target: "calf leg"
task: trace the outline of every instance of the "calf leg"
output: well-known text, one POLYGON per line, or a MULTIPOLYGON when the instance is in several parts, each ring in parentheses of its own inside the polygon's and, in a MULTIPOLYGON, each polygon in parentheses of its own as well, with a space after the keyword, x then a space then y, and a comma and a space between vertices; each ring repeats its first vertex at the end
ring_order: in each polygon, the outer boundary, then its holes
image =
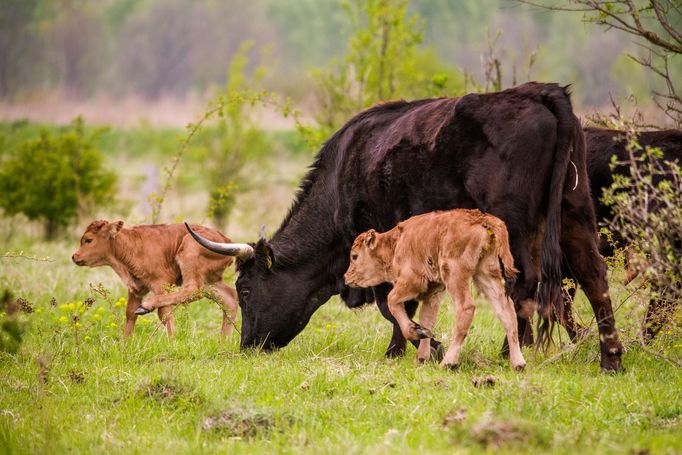
MULTIPOLYGON (((402 333, 400 327, 388 308, 387 297, 391 289, 391 285, 387 284, 383 284, 372 288, 374 295, 376 304, 382 316, 392 324, 392 336, 385 354, 389 358, 402 356, 405 352, 406 348, 406 340, 402 333)), ((415 300, 405 302, 405 310, 409 318, 414 317, 418 304, 415 300)), ((431 340, 431 348, 437 356, 442 350, 441 343, 435 340, 431 340)), ((419 342, 410 340, 412 344, 418 347, 419 342)))
POLYGON ((225 338, 229 337, 231 334, 236 322, 238 306, 238 300, 236 290, 222 282, 217 282, 213 284, 213 286, 219 295, 220 299, 219 303, 221 307, 223 316, 221 330, 221 336, 225 338))
MULTIPOLYGON (((519 370, 524 368, 526 363, 520 348, 519 343, 516 314, 512 300, 507 297, 501 283, 501 278, 498 265, 498 271, 494 268, 496 264, 493 263, 488 266, 493 266, 492 270, 481 270, 474 278, 477 288, 488 298, 505 330, 510 350, 510 361, 513 368, 519 370)), ((498 258, 494 258, 495 262, 498 258)))
POLYGON ((135 323, 137 316, 136 311, 141 304, 143 295, 140 295, 128 289, 128 299, 126 309, 126 323, 124 332, 124 336, 127 338, 131 336, 133 332, 135 323))
POLYGON ((431 337, 431 330, 426 330, 418 324, 413 321, 407 314, 405 310, 405 301, 411 300, 417 297, 421 293, 417 290, 414 290, 411 285, 405 283, 411 280, 406 278, 405 282, 399 282, 395 284, 388 296, 388 308, 400 327, 402 333, 405 338, 409 340, 418 340, 431 337))
POLYGON ((168 306, 164 307, 158 308, 158 317, 162 324, 166 327, 167 333, 170 338, 174 337, 175 333, 174 319, 172 312, 172 308, 168 306))
POLYGON ((440 366, 454 369, 459 365, 461 349, 472 322, 475 311, 475 304, 472 296, 468 288, 468 279, 451 279, 448 282, 447 289, 452 299, 456 321, 450 345, 443 359, 440 364, 440 366))
POLYGON ((140 308, 144 308, 144 312, 141 311, 137 314, 146 314, 156 309, 179 304, 192 302, 198 300, 202 297, 201 292, 198 288, 190 286, 189 288, 184 288, 179 291, 165 294, 156 294, 145 302, 140 308))
MULTIPOLYGON (((428 296, 422 303, 419 313, 419 324, 431 333, 433 329, 442 297, 443 293, 441 292, 437 292, 428 296)), ((418 363, 423 363, 429 360, 431 356, 431 338, 424 338, 419 341, 419 346, 417 350, 417 359, 418 363)))

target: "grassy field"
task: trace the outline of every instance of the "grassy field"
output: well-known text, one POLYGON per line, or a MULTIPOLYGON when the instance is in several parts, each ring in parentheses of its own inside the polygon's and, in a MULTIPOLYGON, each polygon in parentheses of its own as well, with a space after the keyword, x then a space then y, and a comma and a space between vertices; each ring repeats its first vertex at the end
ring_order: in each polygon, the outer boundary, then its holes
MULTIPOLYGON (((17 219, 0 227, 1 250, 24 251, 54 259, 50 262, 21 259, 0 259, 0 288, 26 300, 25 311, 11 316, 1 313, 2 323, 19 322, 24 337, 17 353, 0 352, 0 453, 346 453, 568 453, 682 453, 682 370, 665 359, 682 360, 682 332, 679 318, 645 350, 638 343, 638 332, 647 294, 632 292, 639 280, 624 289, 619 270, 610 278, 617 323, 626 348, 623 374, 609 375, 598 372, 598 339, 593 329, 578 346, 562 342, 546 355, 526 349, 527 371, 515 374, 499 353, 503 332, 488 303, 480 299, 459 372, 442 371, 434 364, 416 366, 412 347, 403 359, 383 358, 391 329, 373 306, 351 311, 335 298, 320 308, 304 331, 287 347, 273 354, 239 353, 237 330, 227 342, 219 339, 220 311, 206 300, 175 309, 177 337, 168 340, 154 314, 139 319, 133 339, 121 339, 125 290, 110 268, 82 269, 69 262, 82 227, 73 229, 57 242, 44 243, 32 228, 17 219), (92 285, 108 292, 92 292, 92 285)), ((292 153, 255 172, 253 190, 244 194, 245 206, 237 213, 229 234, 239 240, 254 240, 258 221, 265 219, 271 232, 288 207, 294 187, 310 158, 292 153)), ((189 183, 169 196, 165 222, 184 215, 200 221, 202 195, 191 162, 183 176, 189 183)), ((122 182, 133 196, 142 179, 133 171, 145 157, 127 153, 122 182)), ((447 340, 452 323, 447 306, 442 306, 435 332, 440 340, 447 340)), ((592 327, 589 307, 581 297, 576 305, 583 323, 592 327)), ((125 213, 134 219, 144 218, 137 206, 125 213)), ((225 278, 234 283, 233 270, 225 278)))

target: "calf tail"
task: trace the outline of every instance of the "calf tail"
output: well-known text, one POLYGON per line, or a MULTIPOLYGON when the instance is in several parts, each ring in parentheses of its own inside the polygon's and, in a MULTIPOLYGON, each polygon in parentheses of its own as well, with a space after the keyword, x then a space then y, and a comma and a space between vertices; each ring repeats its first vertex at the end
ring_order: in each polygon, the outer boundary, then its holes
POLYGON ((513 259, 510 248, 508 232, 503 221, 488 214, 487 219, 488 229, 491 230, 494 237, 494 253, 498 258, 503 276, 505 280, 505 290, 508 297, 516 281, 516 276, 519 271, 515 268, 513 259))

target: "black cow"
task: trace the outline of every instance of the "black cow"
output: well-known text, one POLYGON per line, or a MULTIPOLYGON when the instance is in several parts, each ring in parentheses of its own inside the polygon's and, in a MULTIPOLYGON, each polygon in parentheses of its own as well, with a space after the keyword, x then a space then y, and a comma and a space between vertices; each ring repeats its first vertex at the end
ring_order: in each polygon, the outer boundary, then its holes
MULTIPOLYGON (((597 128, 585 128, 586 152, 586 161, 591 191, 594 202, 597 218, 600 223, 608 223, 613 217, 612 208, 601 201, 603 190, 613 185, 613 175, 630 176, 630 171, 628 163, 629 155, 627 148, 628 141, 627 133, 618 130, 597 128), (612 170, 612 159, 615 155, 618 163, 612 170)), ((662 151, 664 160, 682 164, 682 130, 666 130, 641 132, 637 134, 637 142, 643 147, 656 147, 662 151)), ((651 298, 645 318, 645 329, 644 334, 647 339, 652 339, 660 330, 665 319, 665 313, 671 312, 672 303, 656 298, 651 298)), ((573 341, 581 329, 574 321, 571 303, 576 289, 572 289, 565 302, 565 319, 561 321, 573 341)), ((610 256, 614 254, 613 245, 603 240, 600 244, 600 251, 603 256, 610 256)), ((625 246, 618 232, 613 232, 613 238, 618 246, 625 246)), ((657 175, 652 183, 658 184, 662 177, 657 175)), ((566 276, 570 276, 570 271, 566 270, 566 276)))
MULTIPOLYGON (((598 253, 595 217, 586 176, 584 139, 580 124, 573 114, 567 90, 557 85, 531 82, 499 93, 466 95, 462 98, 388 102, 369 109, 354 117, 325 143, 300 187, 297 198, 275 235, 268 241, 262 238, 248 249, 196 239, 212 250, 239 256, 237 285, 243 317, 241 348, 262 346, 265 350, 285 346, 305 327, 314 311, 334 294, 346 291, 343 278, 354 237, 371 228, 384 232, 412 215, 451 208, 477 208, 501 218, 507 224, 514 258, 521 274, 511 293, 519 308, 519 333, 527 333, 527 319, 535 309, 536 295, 546 322, 554 306, 561 307, 561 266, 562 250, 598 316, 601 345, 601 366, 607 370, 620 370, 622 346, 618 340, 606 278, 606 266, 598 253)), ((374 297, 383 315, 395 324, 388 355, 403 351, 406 343, 386 306, 389 285, 373 288, 374 297)))

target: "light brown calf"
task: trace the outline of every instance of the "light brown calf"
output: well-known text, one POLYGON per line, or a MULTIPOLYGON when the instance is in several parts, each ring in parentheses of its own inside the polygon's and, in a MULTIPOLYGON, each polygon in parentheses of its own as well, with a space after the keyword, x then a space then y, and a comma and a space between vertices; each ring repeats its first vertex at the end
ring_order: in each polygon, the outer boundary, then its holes
POLYGON ((474 315, 475 303, 470 291, 470 282, 472 278, 479 291, 489 298, 505 330, 510 348, 510 360, 513 368, 522 369, 526 365, 519 346, 516 314, 512 301, 506 295, 502 279, 514 280, 516 272, 510 251, 506 227, 500 219, 476 210, 460 209, 428 213, 410 218, 384 234, 371 230, 357 236, 350 253, 350 265, 344 279, 351 286, 368 287, 387 282, 394 284, 388 298, 389 309, 397 321, 405 338, 412 340, 421 339, 416 358, 421 362, 429 358, 431 333, 444 289, 448 291, 453 301, 456 323, 450 345, 441 363, 441 367, 455 367, 459 364, 460 352, 474 315), (406 315, 404 302, 412 299, 421 301, 419 325, 406 315))
MULTIPOLYGON (((186 303, 200 299, 202 291, 212 288, 217 296, 223 312, 221 334, 226 337, 231 333, 238 309, 238 301, 235 289, 226 285, 222 280, 223 271, 234 261, 232 257, 216 254, 202 247, 191 238, 182 224, 160 225, 145 225, 123 228, 123 221, 111 222, 99 220, 91 222, 80 239, 80 247, 71 258, 76 265, 89 267, 110 266, 128 287, 128 299, 126 314, 125 336, 131 336, 137 315, 149 313, 158 307, 158 317, 165 325, 169 335, 175 334, 171 305, 186 303), (169 285, 181 286, 180 290, 167 293, 169 285), (142 299, 151 290, 155 295, 142 304, 142 299)), ((206 237, 219 242, 231 242, 228 238, 210 227, 191 226, 206 237)))

